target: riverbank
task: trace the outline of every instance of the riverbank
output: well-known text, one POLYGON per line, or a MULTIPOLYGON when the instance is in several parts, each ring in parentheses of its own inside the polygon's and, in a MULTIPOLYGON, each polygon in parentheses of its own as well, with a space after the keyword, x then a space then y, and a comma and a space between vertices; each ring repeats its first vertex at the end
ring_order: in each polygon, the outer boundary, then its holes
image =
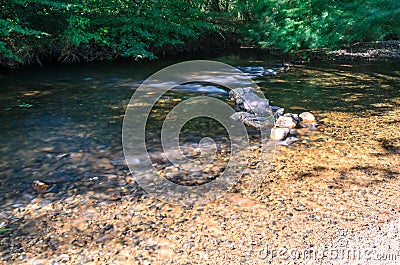
POLYGON ((130 61, 134 62, 169 59, 179 57, 185 58, 198 57, 209 57, 217 54, 222 51, 223 52, 238 49, 237 40, 237 34, 230 32, 220 33, 210 32, 195 39, 191 39, 184 41, 180 44, 160 46, 151 46, 146 49, 146 54, 134 56, 127 56, 120 52, 109 47, 104 47, 94 42, 89 42, 84 45, 77 46, 79 47, 58 45, 51 48, 44 45, 40 46, 33 50, 23 51, 18 51, 24 54, 19 61, 0 55, 0 70, 14 69, 34 67, 46 67, 58 64, 78 64, 94 62, 109 61, 130 61))
MULTIPOLYGON (((400 60, 400 41, 395 40, 391 41, 381 41, 357 43, 336 50, 320 49, 315 49, 303 50, 287 53, 274 49, 270 50, 262 49, 256 46, 244 47, 246 46, 239 47, 236 43, 236 37, 233 35, 229 37, 217 34, 213 34, 199 39, 189 45, 183 46, 179 46, 172 48, 167 52, 161 49, 153 51, 156 57, 153 59, 158 60, 169 58, 177 58, 198 59, 215 57, 221 54, 235 52, 240 54, 240 51, 253 50, 265 55, 274 57, 280 60, 284 63, 300 64, 312 61, 347 61, 370 60, 400 60)), ((63 64, 67 63, 72 64, 87 63, 95 61, 108 61, 112 60, 119 61, 127 61, 127 58, 123 58, 110 50, 98 49, 95 47, 84 46, 81 51, 79 49, 66 56, 59 55, 54 57, 58 52, 51 52, 52 56, 46 56, 43 52, 41 56, 33 56, 30 60, 23 64, 7 59, 3 59, 0 63, 5 71, 15 68, 36 67, 34 66, 44 67, 56 64, 63 64)), ((147 58, 137 59, 139 60, 150 60, 147 58)))
POLYGON ((346 61, 369 60, 400 60, 400 41, 396 40, 391 41, 360 42, 358 42, 347 46, 343 46, 342 48, 335 50, 318 49, 312 50, 305 50, 291 53, 290 56, 294 61, 301 62, 312 60, 313 61, 346 61))

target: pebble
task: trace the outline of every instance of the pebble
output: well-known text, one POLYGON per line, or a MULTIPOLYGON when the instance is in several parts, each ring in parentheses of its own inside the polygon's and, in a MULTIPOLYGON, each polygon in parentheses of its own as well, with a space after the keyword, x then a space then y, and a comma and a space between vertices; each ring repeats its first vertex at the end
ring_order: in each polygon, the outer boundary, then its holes
POLYGON ((39 180, 36 180, 32 182, 32 187, 35 192, 40 193, 44 193, 54 189, 55 187, 55 183, 54 185, 48 184, 44 182, 39 180))
POLYGON ((106 234, 99 237, 94 241, 97 243, 103 243, 110 240, 114 239, 116 235, 116 232, 113 232, 106 234))
POLYGON ((166 259, 170 259, 174 257, 175 256, 174 249, 173 247, 164 245, 160 247, 157 252, 159 256, 166 259))
POLYGON ((256 202, 253 200, 245 197, 240 194, 234 193, 236 194, 231 194, 231 193, 227 195, 227 197, 228 201, 237 205, 238 206, 247 207, 251 207, 256 205, 256 202))
POLYGON ((88 227, 88 225, 87 220, 83 219, 76 219, 71 222, 71 226, 79 230, 79 231, 83 231, 87 229, 88 227))
POLYGON ((105 158, 101 158, 99 159, 95 162, 97 165, 97 166, 102 168, 106 170, 114 169, 115 167, 111 162, 109 159, 105 158))
POLYGON ((16 203, 18 204, 12 204, 11 207, 13 208, 17 208, 24 207, 24 204, 16 203))
POLYGON ((64 262, 68 262, 70 259, 69 255, 67 254, 63 254, 59 255, 59 260, 64 262))

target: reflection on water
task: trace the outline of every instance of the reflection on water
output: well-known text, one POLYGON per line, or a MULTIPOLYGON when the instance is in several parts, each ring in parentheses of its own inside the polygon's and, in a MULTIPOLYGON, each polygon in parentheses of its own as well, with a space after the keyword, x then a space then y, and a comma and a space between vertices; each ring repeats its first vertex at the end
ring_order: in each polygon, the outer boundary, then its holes
MULTIPOLYGON (((174 62, 168 61, 136 64, 132 63, 100 63, 85 65, 58 66, 53 69, 34 69, 2 74, 0 78, 0 124, 1 128, 0 147, 0 200, 12 198, 18 196, 29 188, 33 180, 40 179, 68 182, 109 174, 122 175, 128 174, 123 157, 121 141, 122 120, 125 108, 136 87, 151 74, 174 62)), ((323 113, 330 111, 352 112, 361 115, 377 114, 398 107, 400 102, 399 82, 400 78, 400 65, 396 62, 359 62, 330 64, 320 63, 294 67, 275 76, 261 77, 259 84, 272 105, 280 106, 297 113, 305 110, 323 113)), ((171 107, 192 96, 211 95, 225 101, 227 97, 226 90, 212 85, 207 89, 194 85, 187 85, 173 90, 161 98, 158 105, 153 109, 147 130, 150 151, 158 151, 160 146, 158 140, 161 121, 171 107)), ((181 134, 182 143, 189 145, 196 143, 208 134, 220 137, 221 145, 226 147, 228 142, 225 130, 212 121, 197 119, 186 125, 181 134)), ((235 65, 274 66, 274 61, 261 59, 253 56, 230 56, 217 58, 217 60, 235 65)), ((167 163, 161 168, 169 167, 167 163)))

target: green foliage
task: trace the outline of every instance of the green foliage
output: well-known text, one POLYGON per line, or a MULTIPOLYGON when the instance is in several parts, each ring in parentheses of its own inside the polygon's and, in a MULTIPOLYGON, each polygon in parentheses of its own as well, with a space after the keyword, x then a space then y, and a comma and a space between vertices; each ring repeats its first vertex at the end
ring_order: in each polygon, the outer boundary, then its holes
POLYGON ((280 48, 283 52, 311 48, 334 48, 342 45, 360 41, 400 39, 400 0, 337 0, 333 1, 311 0, 145 0, 0 0, 0 62, 10 66, 20 63, 40 62, 40 58, 56 57, 61 61, 90 60, 114 58, 119 56, 137 59, 148 58, 155 58, 155 53, 195 43, 204 36, 240 36, 238 42, 244 44, 255 44, 268 48, 280 48))
POLYGON ((79 59, 96 59, 107 54, 111 56, 115 55, 137 59, 144 58, 156 58, 152 51, 166 47, 172 47, 184 44, 199 37, 208 32, 218 30, 209 19, 208 11, 204 10, 203 1, 196 1, 116 0, 105 0, 101 1, 93 0, 52 1, 42 0, 9 0, 2 4, 0 27, 0 49, 2 57, 22 61, 26 61, 27 54, 34 53, 36 49, 40 52, 53 52, 59 55, 60 60, 65 61, 79 59), (18 54, 19 49, 25 51, 23 54, 18 54), (37 39, 46 38, 42 41, 37 39))
POLYGON ((257 7, 254 18, 255 23, 249 23, 246 28, 247 40, 249 42, 257 43, 262 46, 270 48, 279 48, 285 51, 290 51, 309 48, 335 48, 344 44, 348 44, 359 41, 367 41, 393 39, 398 39, 400 36, 400 24, 397 18, 400 17, 400 1, 394 0, 388 0, 380 1, 376 0, 336 1, 310 0, 306 1, 294 0, 274 0, 270 1, 259 1, 257 7))
POLYGON ((45 46, 50 39, 56 37, 51 35, 55 31, 46 31, 49 29, 56 29, 58 25, 57 18, 57 12, 52 11, 58 8, 68 8, 63 4, 52 1, 37 0, 33 1, 14 0, 0 1, 0 58, 0 62, 9 66, 13 66, 17 63, 23 63, 31 61, 41 51, 37 51, 41 46, 45 46))

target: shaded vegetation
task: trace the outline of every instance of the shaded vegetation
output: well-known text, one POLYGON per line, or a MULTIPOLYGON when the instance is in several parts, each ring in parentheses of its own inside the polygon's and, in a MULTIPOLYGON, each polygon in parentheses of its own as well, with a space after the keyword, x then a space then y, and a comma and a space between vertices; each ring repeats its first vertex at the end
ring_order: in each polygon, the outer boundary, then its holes
POLYGON ((257 1, 263 4, 258 4, 255 12, 254 21, 259 23, 259 27, 254 27, 255 23, 251 23, 247 24, 247 41, 253 41, 264 47, 276 48, 280 48, 286 51, 290 51, 309 48, 336 48, 340 45, 363 41, 398 39, 400 35, 400 24, 396 18, 400 16, 400 2, 393 0, 365 0, 347 1, 345 0, 328 2, 320 0, 310 0, 306 1, 294 0, 282 0, 278 1, 257 1))
POLYGON ((400 2, 396 0, 379 0, 334 1, 310 0, 306 1, 294 0, 177 0, 167 0, 163 1, 151 0, 67 0, 61 1, 39 0, 0 0, 0 63, 7 66, 36 63, 41 64, 42 60, 55 59, 62 62, 69 62, 111 59, 119 57, 127 57, 136 59, 151 58, 173 52, 185 52, 213 47, 225 47, 227 43, 235 43, 239 45, 256 45, 285 52, 309 48, 335 48, 341 45, 364 41, 399 39, 400 33, 400 24, 397 19, 400 15, 400 2))

